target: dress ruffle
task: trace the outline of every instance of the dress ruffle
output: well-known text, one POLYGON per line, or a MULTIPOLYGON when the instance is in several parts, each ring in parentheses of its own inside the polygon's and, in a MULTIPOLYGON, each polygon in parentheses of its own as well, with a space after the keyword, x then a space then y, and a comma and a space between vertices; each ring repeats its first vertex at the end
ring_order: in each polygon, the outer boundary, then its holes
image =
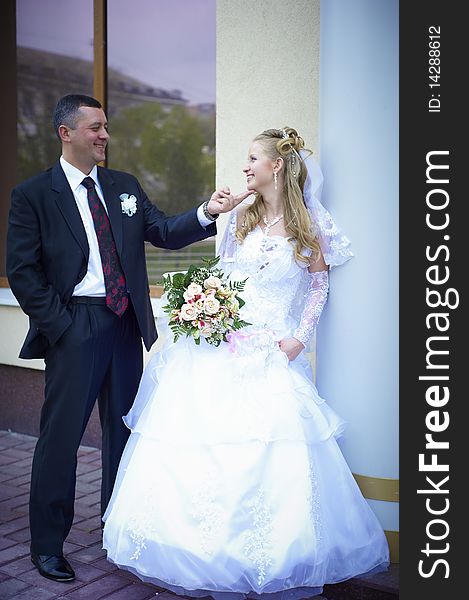
POLYGON ((227 344, 216 348, 207 344, 197 347, 190 339, 182 339, 154 356, 146 368, 134 406, 124 420, 128 427, 134 432, 159 441, 176 442, 180 445, 242 443, 252 441, 270 442, 278 440, 302 441, 312 445, 343 432, 344 422, 321 398, 312 382, 304 376, 300 359, 298 366, 289 366, 287 356, 278 349, 260 351, 239 356, 231 353, 227 344), (176 389, 174 381, 179 381, 176 389))

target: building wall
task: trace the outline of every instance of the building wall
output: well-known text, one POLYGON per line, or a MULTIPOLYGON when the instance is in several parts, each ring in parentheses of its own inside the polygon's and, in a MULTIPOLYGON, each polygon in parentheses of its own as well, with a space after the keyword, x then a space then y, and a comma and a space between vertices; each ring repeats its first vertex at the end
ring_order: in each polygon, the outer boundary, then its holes
MULTIPOLYGON (((28 319, 24 314, 9 289, 0 289, 0 430, 8 430, 37 436, 39 432, 39 421, 44 391, 44 363, 43 359, 25 360, 17 357, 28 329, 28 319)), ((98 411, 96 403, 81 443, 95 447, 101 447, 101 434, 98 411)), ((159 351, 164 341, 161 335, 148 353, 144 350, 144 360, 145 364, 151 359, 155 352, 159 351)), ((152 298, 153 312, 157 313, 159 300, 152 298)))

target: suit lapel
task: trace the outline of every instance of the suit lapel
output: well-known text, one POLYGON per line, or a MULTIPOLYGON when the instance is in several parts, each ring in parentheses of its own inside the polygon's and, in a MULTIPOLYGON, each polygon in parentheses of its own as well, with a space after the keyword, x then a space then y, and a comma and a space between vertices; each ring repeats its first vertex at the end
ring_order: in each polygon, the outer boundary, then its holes
POLYGON ((98 167, 98 176, 104 197, 117 251, 120 257, 122 253, 123 239, 123 231, 122 214, 121 201, 115 188, 116 187, 113 179, 110 173, 105 169, 98 167))
POLYGON ((52 169, 52 183, 51 188, 56 194, 55 201, 69 227, 72 233, 82 250, 87 262, 89 255, 89 247, 85 230, 83 224, 74 196, 59 162, 57 162, 52 169))

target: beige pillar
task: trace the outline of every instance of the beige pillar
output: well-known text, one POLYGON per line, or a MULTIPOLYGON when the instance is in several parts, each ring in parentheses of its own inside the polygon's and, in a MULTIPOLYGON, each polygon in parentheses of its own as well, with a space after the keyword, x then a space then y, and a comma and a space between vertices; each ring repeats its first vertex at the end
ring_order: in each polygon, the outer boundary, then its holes
MULTIPOLYGON (((318 143, 319 57, 319 0, 297 0, 293 2, 282 0, 259 0, 255 2, 244 0, 217 0, 217 170, 217 185, 229 185, 233 191, 245 190, 245 178, 241 171, 246 159, 250 142, 254 136, 267 128, 288 126, 295 127, 304 138, 307 146, 316 152, 318 143)), ((220 232, 224 225, 223 220, 218 228, 220 232)))

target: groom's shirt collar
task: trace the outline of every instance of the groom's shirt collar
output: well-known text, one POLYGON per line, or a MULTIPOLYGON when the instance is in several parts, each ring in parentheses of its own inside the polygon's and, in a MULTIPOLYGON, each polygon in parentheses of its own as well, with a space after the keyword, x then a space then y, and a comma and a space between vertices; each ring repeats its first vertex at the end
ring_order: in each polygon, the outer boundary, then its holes
POLYGON ((70 186, 73 192, 76 193, 84 178, 88 176, 93 179, 97 187, 101 192, 101 188, 99 183, 98 176, 97 166, 95 165, 89 174, 87 175, 65 160, 63 156, 60 156, 60 164, 64 172, 70 186))

